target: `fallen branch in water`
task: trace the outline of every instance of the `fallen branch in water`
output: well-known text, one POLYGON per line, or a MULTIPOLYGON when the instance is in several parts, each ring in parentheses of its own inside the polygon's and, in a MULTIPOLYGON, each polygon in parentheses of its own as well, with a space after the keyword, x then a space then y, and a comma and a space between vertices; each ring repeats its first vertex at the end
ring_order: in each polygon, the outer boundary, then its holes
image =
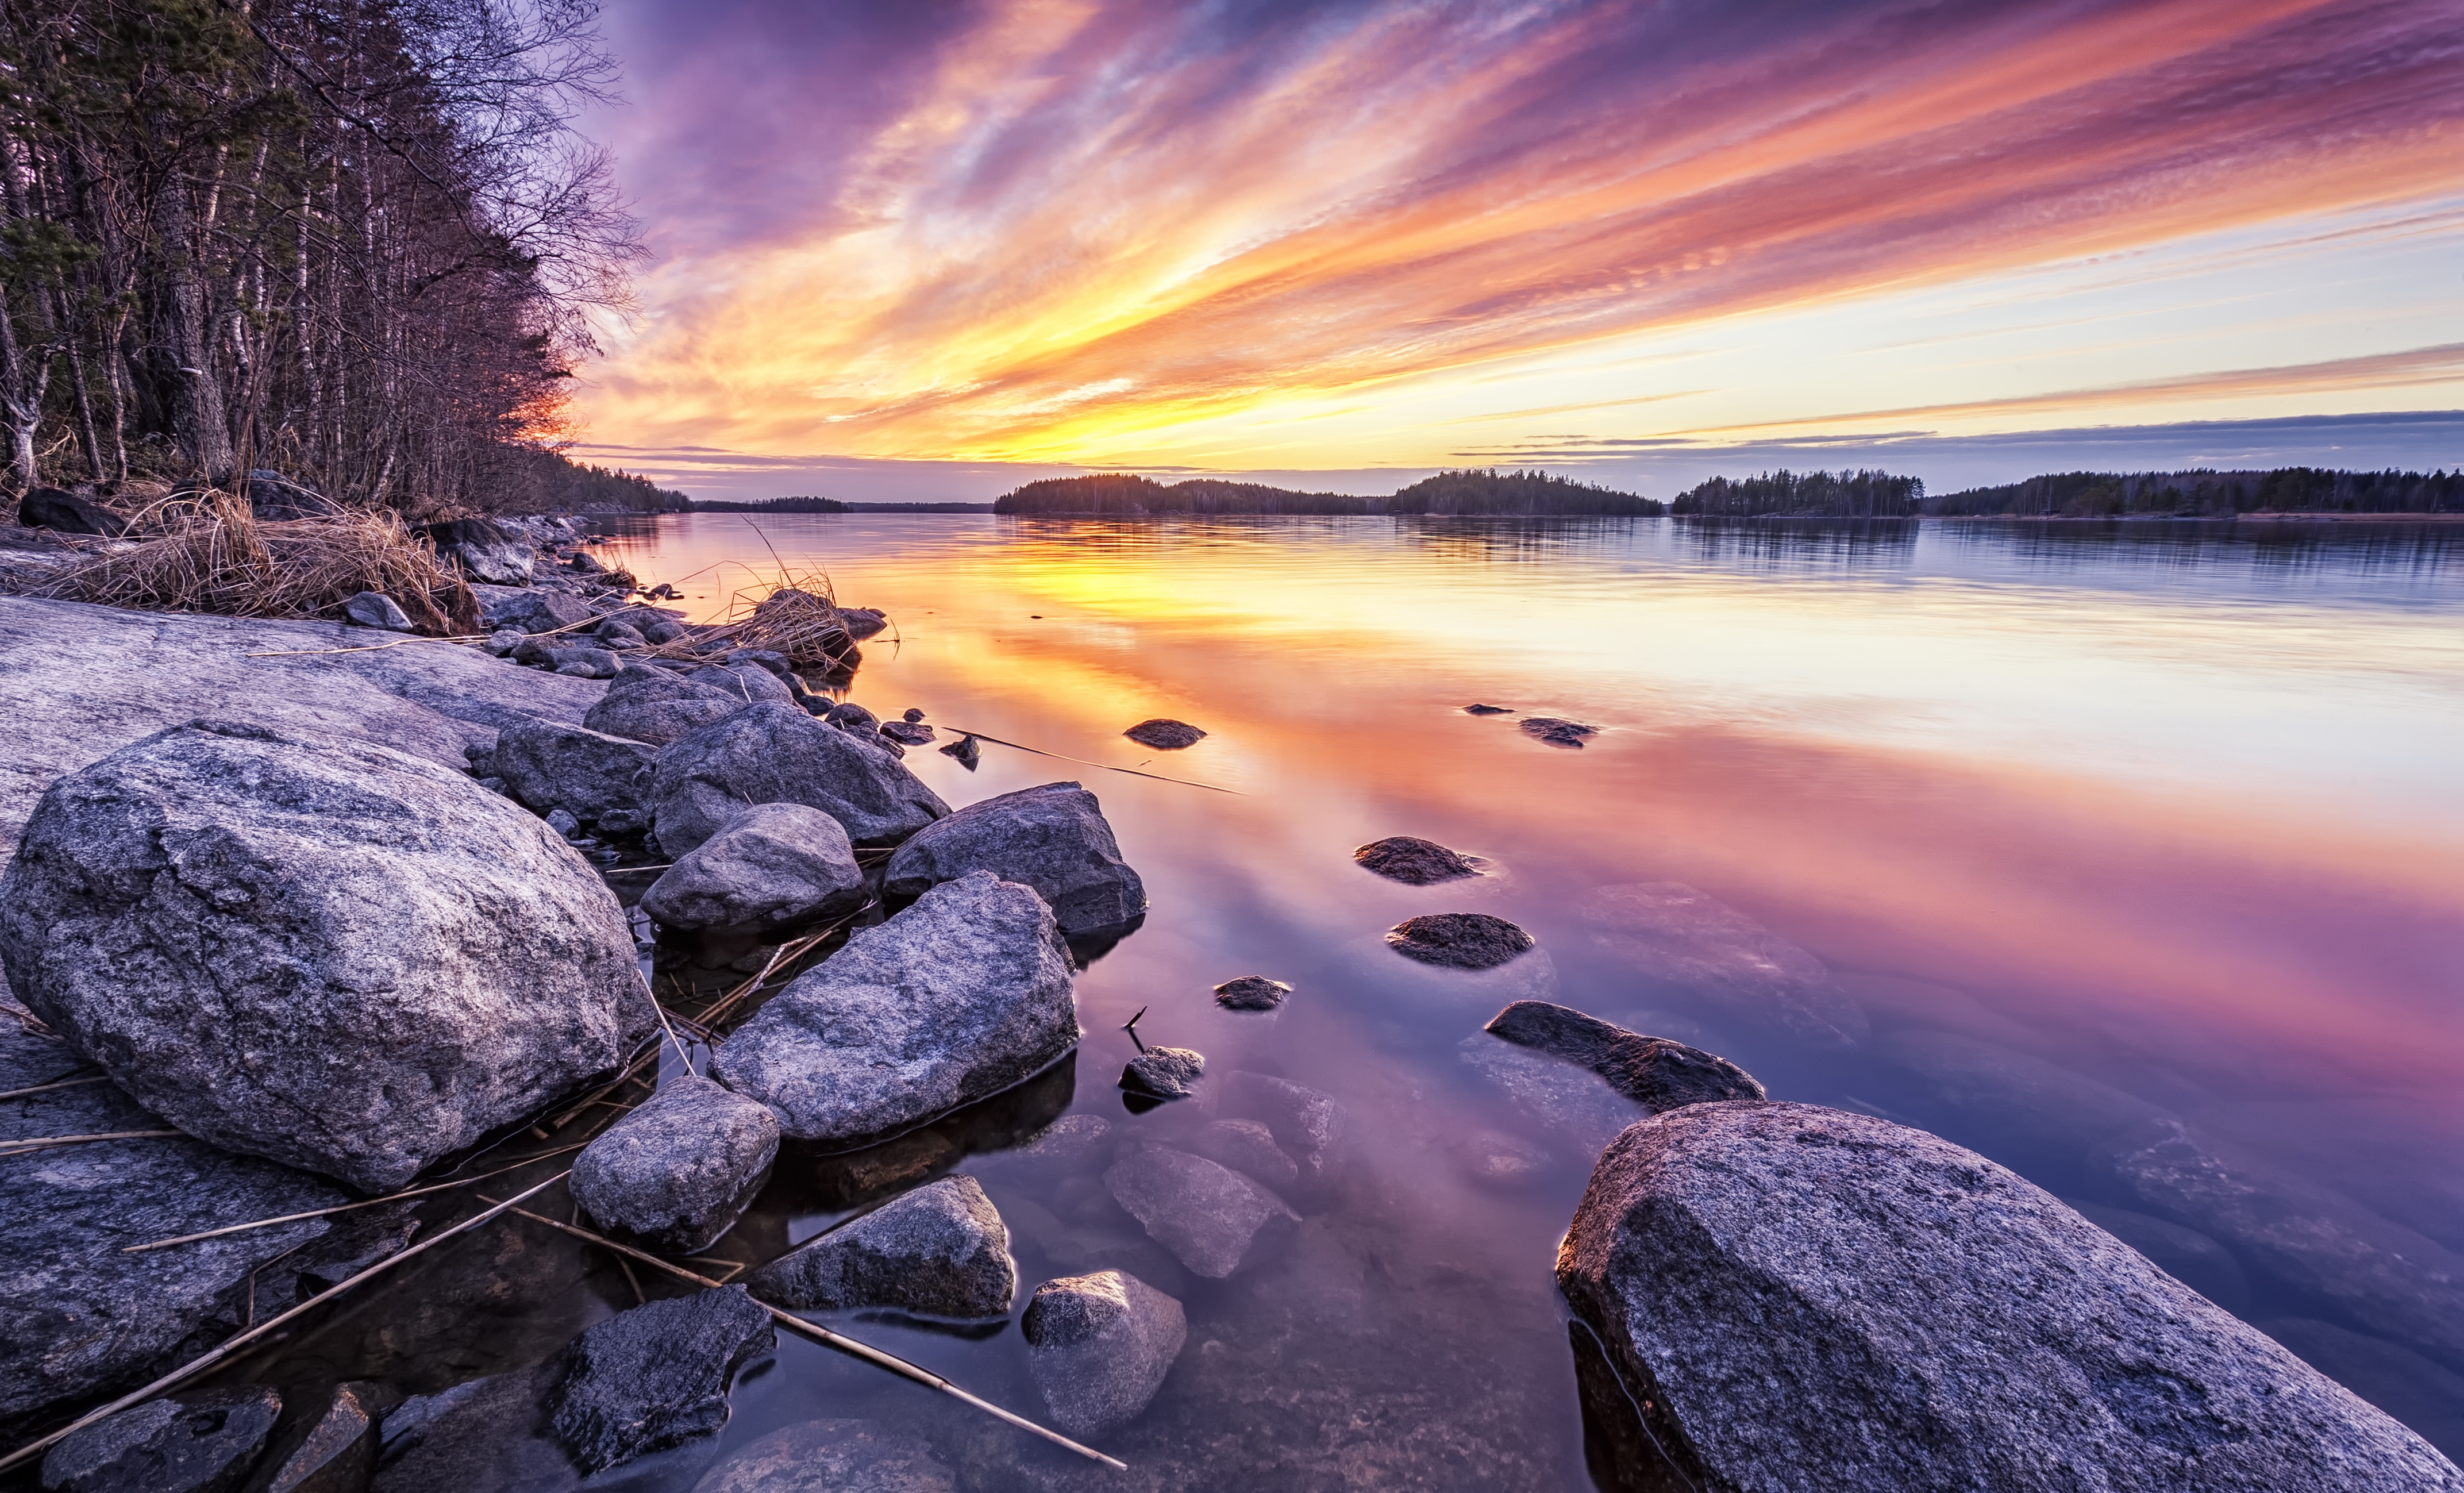
POLYGON ((950 725, 947 729, 958 732, 961 736, 1057 759, 1109 771, 1239 796, 1247 796, 1240 790, 1186 779, 1181 779, 1102 763, 1042 750, 950 725))
MULTIPOLYGON (((1012 1425, 1117 1470, 1127 1470, 1127 1464, 964 1391, 947 1379, 898 1357, 804 1320, 754 1299, 781 1326, 889 1369, 908 1378, 952 1395, 1012 1425)), ((705 1287, 715 1287, 721 1284, 682 1266, 581 1228, 515 1207, 517 1215, 631 1258, 705 1287)))
POLYGON ((583 1142, 539 1153, 474 1176, 428 1185, 374 1198, 328 1208, 246 1222, 197 1233, 123 1247, 122 1253, 145 1252, 254 1230, 294 1221, 300 1221, 393 1202, 470 1185, 582 1148, 583 1142))
POLYGON ((147 1138, 165 1138, 182 1136, 185 1132, 177 1130, 154 1130, 96 1133, 67 1136, 36 1137, 9 1141, 0 1141, 0 1159, 46 1148, 92 1142, 147 1138))
POLYGON ((198 1358, 0 1459, 0 1473, 24 1463, 75 1432, 150 1398, 196 1375, 246 1346, 365 1281, 496 1217, 564 1178, 569 1173, 561 1172, 513 1197, 385 1259, 284 1312, 232 1337, 198 1358))

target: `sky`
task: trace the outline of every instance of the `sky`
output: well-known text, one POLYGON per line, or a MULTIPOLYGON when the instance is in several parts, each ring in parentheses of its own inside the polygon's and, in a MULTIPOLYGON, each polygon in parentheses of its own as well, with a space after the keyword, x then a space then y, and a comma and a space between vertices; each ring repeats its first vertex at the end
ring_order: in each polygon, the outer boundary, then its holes
POLYGON ((2077 467, 2464 466, 2464 10, 2449 0, 1648 0, 1644 3, 1435 3, 1431 0, 628 0, 605 17, 627 71, 625 103, 592 115, 656 257, 583 382, 577 451, 706 496, 984 500, 1028 478, 1090 470, 1212 474, 1376 493, 1449 466, 1536 466, 1661 497, 1714 472, 1881 464, 1946 489, 2077 467))

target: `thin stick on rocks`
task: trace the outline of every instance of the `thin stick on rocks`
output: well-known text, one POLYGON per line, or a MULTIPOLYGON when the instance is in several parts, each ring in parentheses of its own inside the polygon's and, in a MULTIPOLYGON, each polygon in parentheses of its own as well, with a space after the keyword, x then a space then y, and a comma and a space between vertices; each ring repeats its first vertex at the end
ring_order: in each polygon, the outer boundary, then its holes
POLYGON ((178 1137, 186 1133, 176 1129, 95 1133, 67 1136, 38 1137, 0 1142, 0 1157, 11 1156, 42 1149, 84 1143, 131 1139, 178 1137))
POLYGON ((108 1081, 108 1075, 98 1074, 93 1076, 61 1080, 0 1093, 0 1101, 19 1098, 61 1088, 90 1085, 108 1081))
MULTIPOLYGON (((780 1326, 879 1365, 911 1379, 952 1395, 1008 1423, 1117 1470, 1128 1470, 1125 1462, 1084 1445, 967 1392, 940 1376, 898 1357, 806 1321, 756 1299, 780 1326)), ((512 1210, 520 1216, 583 1240, 603 1246, 705 1287, 715 1287, 719 1283, 682 1266, 588 1231, 517 1207, 512 1210)))
POLYGON ((295 1221, 301 1221, 368 1207, 378 1206, 473 1184, 582 1148, 585 1143, 576 1143, 545 1152, 473 1176, 431 1184, 370 1199, 318 1210, 245 1222, 207 1231, 123 1247, 122 1253, 149 1252, 180 1244, 218 1238, 295 1221))
POLYGON ((517 1204, 563 1180, 568 1172, 561 1173, 477 1215, 385 1259, 284 1312, 231 1338, 191 1362, 1 1458, 0 1473, 24 1463, 75 1432, 150 1398, 200 1373, 244 1347, 361 1284, 515 1208, 517 1204))

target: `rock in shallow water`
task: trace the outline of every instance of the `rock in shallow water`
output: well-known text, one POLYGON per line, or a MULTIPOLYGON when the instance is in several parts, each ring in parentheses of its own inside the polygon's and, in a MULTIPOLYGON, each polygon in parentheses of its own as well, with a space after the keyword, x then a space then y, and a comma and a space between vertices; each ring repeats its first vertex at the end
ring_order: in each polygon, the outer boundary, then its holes
POLYGON ((585 713, 583 723, 593 731, 662 747, 702 727, 722 719, 753 703, 740 694, 657 670, 630 667, 619 674, 604 696, 585 713))
POLYGON ((513 796, 540 815, 561 807, 584 823, 594 823, 611 812, 639 810, 656 751, 646 743, 561 723, 530 718, 501 731, 491 762, 492 775, 502 779, 513 796))
POLYGON ((1180 1303, 1122 1270, 1052 1280, 1038 1287, 1022 1321, 1030 1372, 1057 1425, 1078 1436, 1099 1435, 1133 1418, 1144 1410, 1161 1385, 1186 1340, 1186 1321, 1180 1303))
POLYGON ((1554 1056, 1593 1071, 1620 1094, 1655 1113, 1697 1103, 1766 1099, 1764 1086, 1726 1059, 1667 1039, 1650 1038, 1572 1009, 1545 1001, 1528 1000, 1510 1003, 1486 1024, 1485 1031, 1512 1043, 1554 1056))
POLYGON ((658 756, 649 798, 660 845, 671 854, 686 854, 713 835, 747 804, 794 801, 819 810, 836 819, 857 845, 894 844, 950 813, 947 805, 888 752, 822 723, 793 705, 774 702, 752 705, 671 742, 658 756))
POLYGON ((226 1493, 236 1487, 266 1444, 281 1410, 282 1394, 268 1386, 245 1386, 190 1393, 140 1404, 71 1434, 45 1455, 40 1479, 47 1493, 226 1493))
POLYGON ((1123 735, 1130 739, 1157 750, 1182 750, 1194 745, 1208 735, 1205 731, 1184 722, 1161 717, 1145 720, 1126 730, 1123 735))
POLYGON ((1204 1055, 1190 1049, 1168 1047, 1148 1048, 1128 1063, 1117 1086, 1127 1092, 1168 1101, 1190 1097, 1205 1068, 1204 1055))
POLYGON ((378 1444, 378 1428, 371 1385, 345 1383, 329 1392, 314 1413, 301 1416, 295 1426, 276 1438, 244 1493, 364 1493, 374 1470, 378 1444))
POLYGON ((622 910, 589 865, 537 820, 456 772, 364 741, 200 721, 155 735, 53 783, 30 820, 20 853, 0 883, 0 959, 17 995, 153 1111, 197 1137, 385 1192, 436 1160, 614 1066, 655 1021, 622 910))
POLYGON ((693 850, 680 856, 641 897, 640 907, 662 926, 680 930, 759 933, 855 911, 870 900, 870 893, 845 829, 823 811, 794 803, 766 803, 745 808, 693 850))
POLYGON ((567 1349, 561 1378, 551 1397, 553 1432, 579 1466, 594 1474, 649 1453, 716 1434, 728 1421, 728 1392, 737 1367, 775 1347, 775 1328, 769 1315, 739 1285, 715 1288, 680 1299, 655 1301, 621 1313, 582 1332, 567 1349))
POLYGON ((1106 1172, 1104 1181, 1112 1197, 1190 1270, 1214 1280, 1227 1277, 1239 1268, 1269 1223, 1297 1223, 1298 1216, 1265 1189, 1221 1165, 1183 1152, 1160 1148, 1130 1155, 1106 1172))
POLYGON ((1299 1179, 1299 1165, 1276 1145, 1272 1131, 1259 1120, 1218 1120, 1201 1128, 1188 1142, 1191 1152, 1240 1173, 1278 1193, 1293 1187, 1299 1179))
POLYGON ((1603 929, 1599 943, 1648 976, 1711 996, 1741 1016, 1819 1045, 1853 1046, 1867 1040, 1871 1029, 1863 1010, 1841 990, 1825 966, 1806 951, 1780 938, 1755 921, 1692 887, 1675 882, 1603 886, 1578 899, 1575 910, 1584 920, 1603 929))
POLYGON ((713 1077, 776 1110, 787 1134, 847 1147, 888 1136, 1017 1084, 1059 1059, 1079 1041, 1069 962, 1047 908, 1032 890, 980 871, 935 888, 884 924, 860 931, 838 953, 798 978, 723 1043, 713 1063, 713 1077))
POLYGON ((790 1307, 821 1309, 891 1308, 925 1316, 972 1321, 1006 1316, 1017 1290, 1016 1267, 1009 1255, 1009 1235, 998 1211, 973 1177, 952 1176, 913 1191, 802 1246, 746 1276, 746 1286, 763 1300, 790 1307))
POLYGON ((1567 1299, 1595 1332, 1675 1470, 1636 1458, 1623 1468, 1623 1486, 1830 1490, 1839 1488, 2109 1489, 2458 1489, 2464 1477, 2427 1444, 2004 1168, 1935 1137, 1860 1115, 1797 1104, 1691 1104, 1629 1128, 1601 1158, 1557 1259, 1567 1299))
POLYGON ((1597 734, 1598 728, 1562 718, 1532 716, 1518 723, 1519 729, 1548 745, 1580 749, 1588 738, 1597 734))
POLYGON ((1385 935, 1390 948, 1420 962, 1454 969, 1484 971, 1500 967, 1532 949, 1536 941, 1526 932, 1507 920, 1481 913, 1458 912, 1420 915, 1398 924, 1385 935))
POLYGON ((1046 901, 1065 934, 1111 926, 1144 914, 1148 903, 1141 879, 1124 861, 1095 795, 1067 780, 1001 795, 966 806, 920 829, 900 847, 888 866, 884 889, 891 897, 915 897, 933 886, 977 870, 989 870, 1008 881, 1031 887, 1046 901))
POLYGON ((687 1256, 707 1248, 730 1229, 762 1188, 778 1147, 780 1127, 768 1108, 689 1072, 665 1079, 655 1094, 589 1143, 575 1160, 569 1183, 574 1198, 601 1226, 640 1240, 655 1251, 687 1256))
POLYGON ((1395 836, 1363 845, 1353 851, 1354 863, 1381 877, 1414 886, 1424 886, 1479 874, 1476 865, 1460 853, 1432 841, 1407 836, 1395 836))
POLYGON ((1249 976, 1236 978, 1214 987, 1215 999, 1223 1009, 1244 1011, 1270 1011, 1278 1008, 1292 992, 1291 985, 1261 976, 1249 976))
POLYGON ((795 1424, 759 1438, 712 1470, 695 1486, 693 1493, 957 1493, 957 1480, 924 1441, 860 1419, 823 1419, 795 1424))

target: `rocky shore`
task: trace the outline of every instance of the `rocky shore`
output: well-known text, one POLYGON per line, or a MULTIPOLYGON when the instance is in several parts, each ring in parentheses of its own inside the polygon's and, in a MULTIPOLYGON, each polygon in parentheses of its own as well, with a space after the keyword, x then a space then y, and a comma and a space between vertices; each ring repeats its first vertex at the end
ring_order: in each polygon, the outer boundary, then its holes
MULTIPOLYGON (((1081 1040, 1074 955, 1133 928, 1148 899, 1093 792, 1059 781, 952 809, 907 766, 932 730, 844 700, 847 654, 886 620, 826 603, 827 668, 693 628, 539 527, 434 535, 475 584, 485 642, 412 641, 372 602, 349 624, 167 615, 0 596, 0 697, 19 734, 0 771, 0 1456, 433 1238, 405 1189, 509 1173, 494 1198, 568 1176, 524 1225, 603 1239, 663 1288, 500 1371, 443 1384, 173 1385, 45 1445, 37 1480, 46 1490, 701 1488, 1067 1486, 1090 1461, 1052 1467, 864 1418, 803 1420, 716 1460, 736 1387, 812 1315, 870 1312, 959 1334, 1017 1320, 1038 1404, 1011 1407, 1100 1447, 1171 1393, 1242 1394, 1240 1336, 1199 1321, 1233 1282, 1331 1331, 1354 1331, 1306 1269, 1349 1259, 1330 1203, 1366 1191, 1357 1117, 1313 1087, 1144 1043, 1119 1083, 1133 1108, 1173 1106, 1177 1120, 1136 1132, 1065 1106, 1081 1040), (785 1161, 863 1155, 838 1225, 807 1239, 738 1231, 785 1161), (735 992, 690 1008, 654 999, 643 967, 720 972, 735 992), (967 1150, 1005 1152, 1020 1186, 948 1169, 967 1150), (733 1237, 751 1267, 721 1284, 692 1258, 733 1237)), ((2464 1489, 2445 1457, 2070 1207, 1979 1155, 1884 1119, 1783 1101, 1725 1056, 1561 1005, 1547 950, 1489 913, 1432 911, 1362 939, 1359 956, 1424 986, 1468 1073, 1597 1166, 1556 1261, 1596 1479, 1625 1488, 2464 1489)), ((1744 1022, 1826 1051, 1863 1051, 1873 1027, 1821 962, 1691 887, 1600 888, 1573 911, 1612 956, 1711 993, 1744 1022)), ((2305 1245, 2207 1168, 2197 1137, 2154 1110, 2116 1114, 2106 1163, 2172 1213, 2245 1217, 2238 1235, 2296 1257, 2305 1245)), ((2367 1263, 2361 1306, 2439 1337, 2439 1257, 2375 1233, 2336 1244, 2367 1263)), ((1480 865, 1434 842, 1402 838, 1361 848, 1361 871, 1442 895, 1480 865)), ((1514 1137, 1448 1136, 1480 1175, 1508 1184, 1532 1163, 1514 1137)), ((1268 1022, 1291 986, 1255 975, 1221 986, 1222 1008, 1268 1022)), ((1479 1465, 1464 1484, 1527 1485, 1523 1470, 1479 1465)), ((1294 1485, 1353 1482, 1331 1457, 1294 1485)), ((1406 1459, 1370 1481, 1424 1482, 1406 1459)))

